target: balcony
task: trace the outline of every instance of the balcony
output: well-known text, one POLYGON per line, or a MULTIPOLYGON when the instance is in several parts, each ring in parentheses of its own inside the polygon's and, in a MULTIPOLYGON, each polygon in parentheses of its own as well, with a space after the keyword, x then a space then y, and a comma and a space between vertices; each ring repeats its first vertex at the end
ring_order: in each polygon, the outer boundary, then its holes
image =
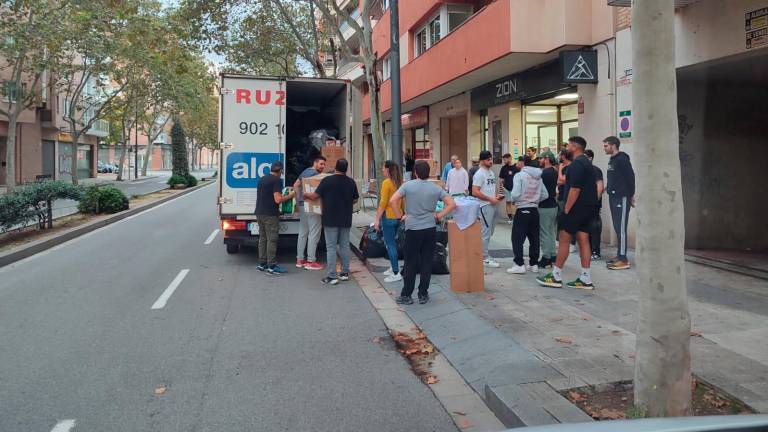
POLYGON ((86 133, 88 135, 100 137, 105 137, 109 135, 109 122, 105 120, 99 119, 94 122, 92 126, 86 133))
MULTIPOLYGON (((354 29, 344 20, 339 26, 339 30, 343 37, 344 41, 348 41, 355 33, 354 29)), ((354 11, 350 13, 350 17, 356 22, 362 26, 362 20, 361 15, 359 9, 355 9, 354 11)))

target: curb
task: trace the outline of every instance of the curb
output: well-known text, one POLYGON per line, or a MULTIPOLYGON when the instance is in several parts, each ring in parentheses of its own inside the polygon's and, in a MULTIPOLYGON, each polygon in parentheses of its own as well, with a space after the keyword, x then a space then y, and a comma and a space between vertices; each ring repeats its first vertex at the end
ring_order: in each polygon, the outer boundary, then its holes
POLYGON ((105 218, 82 225, 63 232, 53 237, 34 241, 29 244, 4 253, 0 253, 0 268, 16 262, 78 237, 142 212, 210 185, 215 183, 214 182, 206 184, 202 184, 156 201, 149 203, 109 216, 105 218))
MULTIPOLYGON (((431 295, 435 304, 428 309, 411 306, 401 307, 408 318, 426 333, 430 341, 478 396, 501 423, 508 427, 535 426, 566 423, 586 423, 594 420, 559 394, 553 383, 564 378, 561 373, 475 314, 449 290, 433 284, 429 290, 438 289, 431 295)), ((362 255, 355 243, 359 242, 362 234, 357 228, 349 234, 353 249, 358 256, 362 255)), ((367 261, 361 259, 367 270, 367 261)))

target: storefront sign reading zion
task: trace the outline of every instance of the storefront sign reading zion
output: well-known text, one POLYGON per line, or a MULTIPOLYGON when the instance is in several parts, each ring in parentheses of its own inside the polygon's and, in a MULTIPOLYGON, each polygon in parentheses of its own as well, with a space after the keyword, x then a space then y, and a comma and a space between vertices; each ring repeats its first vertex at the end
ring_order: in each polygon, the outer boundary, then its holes
MULTIPOLYGON (((271 162, 284 159, 284 155, 280 152, 278 134, 285 134, 285 125, 280 120, 280 112, 285 104, 286 94, 284 90, 267 88, 255 89, 236 88, 234 92, 234 105, 231 100, 224 121, 230 126, 229 141, 234 143, 233 149, 242 151, 234 151, 226 156, 226 182, 229 187, 239 189, 248 189, 257 188, 260 178, 269 175, 271 162)), ((269 87, 270 82, 266 82, 264 86, 269 87)))

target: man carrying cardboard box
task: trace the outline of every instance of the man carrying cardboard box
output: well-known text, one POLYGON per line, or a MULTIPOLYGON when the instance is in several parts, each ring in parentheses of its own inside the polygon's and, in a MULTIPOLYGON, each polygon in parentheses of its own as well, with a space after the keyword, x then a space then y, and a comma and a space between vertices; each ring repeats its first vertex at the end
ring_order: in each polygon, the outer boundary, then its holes
POLYGON ((297 205, 300 221, 298 238, 297 243, 297 256, 296 267, 311 270, 322 270, 324 267, 317 262, 316 255, 317 246, 321 236, 322 228, 321 215, 306 211, 304 207, 303 184, 303 179, 315 176, 323 172, 326 166, 326 158, 323 156, 317 156, 313 162, 313 166, 305 169, 300 175, 294 185, 294 190, 296 191, 297 205))
POLYGON ((328 275, 322 281, 323 283, 335 285, 342 281, 349 280, 350 252, 349 234, 352 222, 353 207, 359 196, 356 183, 346 175, 348 167, 347 159, 341 158, 336 162, 334 174, 323 179, 314 192, 304 192, 304 198, 310 200, 322 199, 323 205, 321 220, 323 225, 326 244, 328 275), (337 249, 341 258, 341 272, 337 274, 336 267, 336 259, 337 249))

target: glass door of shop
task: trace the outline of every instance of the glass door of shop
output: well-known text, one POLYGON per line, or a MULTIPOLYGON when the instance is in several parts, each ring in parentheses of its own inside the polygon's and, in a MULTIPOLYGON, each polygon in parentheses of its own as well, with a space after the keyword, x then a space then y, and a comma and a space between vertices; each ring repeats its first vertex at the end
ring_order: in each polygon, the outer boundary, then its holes
POLYGON ((534 147, 540 152, 544 149, 548 149, 553 152, 557 152, 570 136, 578 135, 578 109, 576 103, 568 103, 560 104, 558 100, 553 99, 524 106, 525 132, 525 148, 534 147))

